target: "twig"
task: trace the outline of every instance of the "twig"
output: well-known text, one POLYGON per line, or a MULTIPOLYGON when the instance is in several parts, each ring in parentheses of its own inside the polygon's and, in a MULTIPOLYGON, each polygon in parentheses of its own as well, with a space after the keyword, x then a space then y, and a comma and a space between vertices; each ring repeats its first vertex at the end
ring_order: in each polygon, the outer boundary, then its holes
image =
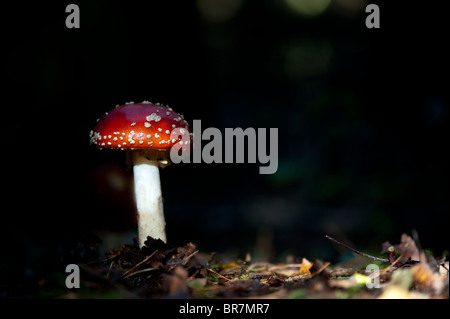
POLYGON ((325 262, 321 268, 311 275, 311 279, 312 278, 318 275, 324 271, 331 263, 329 262, 325 262))
POLYGON ((197 250, 195 251, 189 255, 183 258, 183 260, 181 264, 184 266, 189 262, 192 257, 196 255, 199 251, 200 250, 197 250))
POLYGON ((90 265, 96 263, 104 262, 109 260, 112 259, 116 258, 116 257, 120 255, 117 254, 115 255, 113 255, 105 258, 99 259, 86 263, 86 265, 90 265))
POLYGON ((153 257, 153 255, 159 250, 155 250, 153 253, 148 256, 143 260, 130 269, 123 273, 123 276, 126 277, 128 276, 128 274, 147 261, 152 257, 153 257))
POLYGON ((401 255, 387 267, 386 268, 381 270, 378 274, 373 277, 372 279, 374 279, 378 277, 380 277, 385 273, 392 269, 395 265, 396 266, 399 261, 403 256, 404 255, 401 255))
POLYGON ((382 262, 389 262, 389 260, 388 259, 376 257, 359 251, 331 237, 327 235, 325 235, 326 238, 348 249, 354 252, 355 253, 371 259, 382 262))
POLYGON ((230 281, 232 280, 222 275, 215 271, 211 268, 207 267, 204 268, 211 272, 223 279, 225 279, 226 281, 230 281))
POLYGON ((128 278, 135 275, 140 273, 152 271, 158 269, 158 267, 151 267, 153 268, 148 268, 136 271, 132 273, 128 274, 125 276, 124 277, 124 278, 128 278))

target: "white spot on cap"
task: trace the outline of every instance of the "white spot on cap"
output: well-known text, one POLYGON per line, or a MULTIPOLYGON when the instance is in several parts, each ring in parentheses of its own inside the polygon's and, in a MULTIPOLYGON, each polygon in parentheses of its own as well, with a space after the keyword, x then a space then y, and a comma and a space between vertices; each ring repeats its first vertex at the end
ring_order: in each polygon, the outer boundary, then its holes
POLYGON ((161 116, 160 116, 155 113, 153 113, 149 115, 146 118, 147 121, 149 122, 153 120, 156 122, 160 121, 161 120, 161 116))

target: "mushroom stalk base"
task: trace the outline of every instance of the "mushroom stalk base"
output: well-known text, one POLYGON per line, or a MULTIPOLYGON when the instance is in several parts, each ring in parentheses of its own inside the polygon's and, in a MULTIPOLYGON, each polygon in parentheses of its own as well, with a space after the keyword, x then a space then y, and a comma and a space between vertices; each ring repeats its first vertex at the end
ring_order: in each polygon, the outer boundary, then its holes
POLYGON ((136 204, 138 216, 139 247, 143 247, 147 236, 167 242, 165 227, 165 221, 163 207, 163 200, 162 196, 158 162, 155 160, 149 160, 145 155, 138 151, 133 153, 133 168, 136 204))

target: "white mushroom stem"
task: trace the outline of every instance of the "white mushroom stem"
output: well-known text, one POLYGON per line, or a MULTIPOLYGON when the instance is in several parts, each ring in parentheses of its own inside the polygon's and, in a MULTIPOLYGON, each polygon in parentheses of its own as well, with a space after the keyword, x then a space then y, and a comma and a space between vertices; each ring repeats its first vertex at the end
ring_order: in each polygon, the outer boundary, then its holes
POLYGON ((133 151, 133 169, 135 189, 135 196, 138 215, 138 223, 139 247, 143 247, 148 235, 155 239, 160 239, 164 242, 167 241, 165 229, 165 221, 164 214, 158 160, 149 160, 144 154, 139 151, 133 151))

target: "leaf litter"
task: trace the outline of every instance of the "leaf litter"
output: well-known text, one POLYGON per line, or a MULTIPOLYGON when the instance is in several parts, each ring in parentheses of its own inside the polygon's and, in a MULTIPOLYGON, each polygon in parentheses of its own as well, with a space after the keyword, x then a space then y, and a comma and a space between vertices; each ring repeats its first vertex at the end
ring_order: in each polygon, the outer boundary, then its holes
MULTIPOLYGON (((449 264, 445 257, 435 258, 421 249, 416 234, 411 235, 403 234, 398 245, 393 245, 387 242, 382 244, 381 250, 388 258, 375 258, 379 273, 366 273, 365 267, 344 267, 316 259, 312 261, 304 257, 300 260, 274 264, 266 262, 251 262, 251 257, 248 253, 245 259, 225 263, 215 253, 209 254, 201 253, 194 244, 188 243, 180 247, 174 247, 149 237, 141 249, 136 243, 109 250, 103 258, 80 265, 82 272, 84 288, 58 297, 69 298, 109 297, 114 298, 397 298, 449 298, 449 264), (369 288, 374 281, 379 280, 380 288, 369 288)), ((327 236, 327 238, 345 246, 356 253, 361 253, 355 249, 327 236)), ((362 254, 366 257, 372 255, 362 254)))

